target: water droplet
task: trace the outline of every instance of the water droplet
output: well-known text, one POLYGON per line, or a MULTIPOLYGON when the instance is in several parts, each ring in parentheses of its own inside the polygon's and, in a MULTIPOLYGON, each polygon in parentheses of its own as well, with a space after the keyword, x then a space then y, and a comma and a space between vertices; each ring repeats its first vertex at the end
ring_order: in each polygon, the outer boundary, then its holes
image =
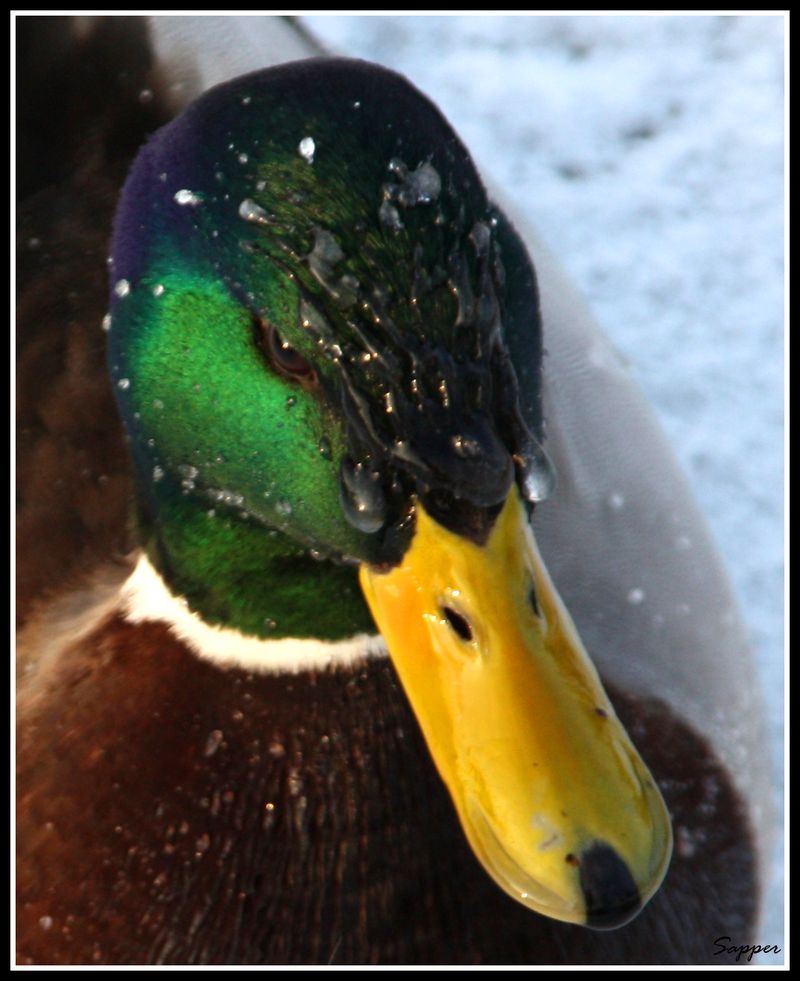
POLYGON ((216 753, 223 741, 224 735, 222 731, 218 729, 214 729, 208 735, 204 750, 204 757, 211 757, 216 753))
POLYGON ((251 102, 251 96, 247 95, 249 96, 243 96, 241 100, 241 104, 244 106, 249 105, 251 102))
POLYGON ((53 918, 46 915, 39 918, 39 925, 42 929, 46 931, 51 929, 53 925, 53 918))
POLYGON ((178 470, 183 478, 189 480, 194 480, 199 474, 198 468, 189 464, 182 464, 184 465, 179 465, 178 470))
POLYGON ((685 535, 680 535, 675 541, 675 548, 682 551, 691 549, 692 545, 692 541, 689 537, 685 535))
POLYGON ((165 292, 165 288, 163 284, 156 284, 152 290, 153 296, 158 297, 162 296, 165 292))
POLYGON ((117 387, 122 390, 126 390, 130 388, 130 380, 127 378, 120 378, 117 383, 117 387))
POLYGON ((248 155, 245 153, 240 153, 238 156, 238 161, 243 164, 247 163, 249 159, 248 155))
MULTIPOLYGON (((555 471, 544 449, 534 437, 530 435, 522 454, 522 463, 520 468, 521 486, 523 496, 530 504, 545 500, 552 492, 555 485, 555 471)), ((520 457, 515 457, 518 463, 520 457)))
POLYGON ((152 90, 145 88, 140 91, 138 97, 139 102, 143 104, 147 104, 153 101, 154 96, 152 90))
POLYGON ((395 231, 399 231, 404 227, 397 208, 387 200, 383 200, 379 208, 378 216, 381 223, 385 226, 395 231))
POLYGON ((457 435, 452 438, 452 445, 457 455, 466 459, 474 459, 481 455, 481 443, 477 440, 468 438, 461 435, 457 435))
POLYGON ((263 620, 264 627, 267 631, 271 631, 275 630, 277 626, 277 621, 270 617, 268 617, 263 620))
POLYGON ((195 848, 197 853, 202 855, 210 848, 211 842, 210 836, 207 832, 196 839, 195 844, 195 848))
POLYGON ((164 408, 164 404, 162 400, 158 399, 154 399, 152 403, 153 408, 160 410, 164 408))
POLYGON ((306 136, 298 143, 298 152, 309 164, 313 163, 314 154, 316 149, 314 141, 312 137, 306 136))
MULTIPOLYGON (((277 740, 273 740, 268 747, 268 752, 271 757, 275 759, 279 759, 285 757, 285 746, 277 740)), ((269 803, 265 808, 270 809, 269 803)))
POLYGON ((275 505, 276 510, 280 515, 288 517, 293 513, 293 507, 289 502, 284 500, 285 501, 278 501, 275 505))
POLYGON ((642 603, 645 597, 645 593, 643 589, 639 588, 632 588, 627 595, 627 601, 632 605, 638 605, 642 603))
POLYGON ((324 459, 329 460, 332 458, 332 450, 330 440, 325 436, 323 436, 318 443, 318 447, 320 454, 324 459))
POLYGON ((626 503, 625 498, 621 493, 614 491, 608 496, 608 503, 612 510, 621 510, 626 503))
POLYGON ((112 318, 110 313, 106 313, 102 320, 102 328, 104 332, 110 331, 112 324, 112 318))
POLYGON ((385 524, 386 514, 386 502, 384 492, 377 474, 361 463, 354 463, 350 458, 344 458, 340 469, 340 498, 346 519, 358 530, 368 534, 378 531, 385 524))
POLYGON ((164 469, 160 466, 157 465, 153 467, 152 474, 152 478, 153 482, 158 482, 162 480, 164 476, 164 469))
POLYGON ((266 211, 251 199, 247 198, 242 201, 239 207, 239 216, 246 221, 265 224, 267 222, 267 215, 266 211))
POLYGON ((295 406, 297 402, 297 398, 294 396, 289 396, 286 400, 286 404, 287 408, 291 408, 295 406))
POLYGON ((114 286, 114 292, 118 297, 123 298, 129 295, 131 287, 129 281, 125 279, 119 279, 114 286))
POLYGON ((179 189, 174 195, 174 199, 176 203, 182 206, 190 206, 195 207, 202 203, 202 197, 188 189, 179 189))

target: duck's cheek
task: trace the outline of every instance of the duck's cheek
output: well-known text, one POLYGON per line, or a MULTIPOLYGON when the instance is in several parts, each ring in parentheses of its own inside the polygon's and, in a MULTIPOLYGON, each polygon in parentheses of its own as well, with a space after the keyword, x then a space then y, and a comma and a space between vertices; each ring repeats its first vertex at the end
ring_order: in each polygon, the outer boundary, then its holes
POLYGON ((477 546, 446 531, 419 507, 415 539, 402 564, 386 574, 362 566, 361 583, 440 773, 450 791, 467 838, 484 867, 507 892, 536 911, 561 920, 602 928, 619 926, 634 916, 654 893, 664 876, 671 851, 670 821, 658 789, 617 718, 570 619, 544 569, 517 492, 513 490, 485 546, 477 546))

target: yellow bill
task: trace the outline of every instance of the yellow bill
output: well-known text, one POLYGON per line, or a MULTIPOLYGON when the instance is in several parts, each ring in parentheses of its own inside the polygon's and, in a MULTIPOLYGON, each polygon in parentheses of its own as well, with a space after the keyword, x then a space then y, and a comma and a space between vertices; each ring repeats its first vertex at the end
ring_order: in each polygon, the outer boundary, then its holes
POLYGON ((415 537, 401 564, 385 573, 362 565, 361 585, 439 771, 450 792, 468 841, 485 868, 505 891, 537 912, 560 920, 602 928, 618 927, 633 917, 656 891, 665 873, 671 852, 671 827, 666 807, 651 775, 618 720, 572 622, 543 565, 518 492, 514 488, 483 547, 444 529, 418 504, 415 537))

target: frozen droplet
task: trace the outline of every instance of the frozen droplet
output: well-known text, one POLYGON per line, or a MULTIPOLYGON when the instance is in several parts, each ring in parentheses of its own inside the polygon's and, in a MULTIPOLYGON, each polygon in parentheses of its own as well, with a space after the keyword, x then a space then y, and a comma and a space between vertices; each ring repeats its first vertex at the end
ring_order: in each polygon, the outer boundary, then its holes
POLYGON ((162 296, 165 292, 165 288, 163 284, 156 284, 152 290, 153 296, 158 297, 162 296))
POLYGON ((119 298, 123 298, 129 295, 131 287, 129 281, 126 279, 119 279, 114 286, 114 292, 119 298))
POLYGON ((428 203, 438 198, 441 190, 441 178, 431 163, 427 162, 421 165, 416 170, 409 173, 406 179, 407 187, 413 192, 415 199, 414 203, 428 203))
POLYGON ((387 227, 395 231, 399 231, 404 227, 400 217, 398 209, 388 200, 383 200, 379 208, 378 216, 381 223, 387 227))
POLYGON ((242 201, 239 207, 239 216, 248 222, 263 223, 267 223, 267 215, 266 211, 251 199, 247 198, 242 201))
POLYGON ((107 313, 102 320, 102 328, 104 332, 110 331, 112 324, 112 318, 110 313, 107 313))
POLYGON ((224 735, 222 731, 217 729, 211 731, 208 735, 204 749, 204 757, 211 757, 216 753, 223 741, 224 735))
POLYGON ((117 383, 117 387, 122 390, 126 390, 130 388, 130 380, 127 378, 120 378, 117 383))
POLYGON ((461 435, 457 435, 452 438, 451 442, 457 455, 466 459, 474 459, 481 455, 481 445, 478 440, 469 438, 461 435))
POLYGON ((182 206, 190 206, 195 207, 202 203, 202 197, 188 189, 179 189, 174 195, 174 199, 176 203, 182 206))
POLYGON ((313 160, 316 148, 314 139, 310 136, 306 136, 298 143, 298 152, 309 164, 313 163, 313 160))
POLYGON ((521 455, 520 475, 523 498, 530 503, 536 503, 545 500, 553 491, 555 484, 555 471, 543 447, 534 437, 530 436, 521 455))
POLYGON ((361 463, 355 463, 346 457, 342 462, 340 474, 340 499, 346 519, 358 530, 368 534, 376 532, 384 525, 386 517, 386 501, 379 475, 361 463))
POLYGON ((645 593, 643 589, 639 588, 632 588, 627 595, 627 602, 632 605, 638 605, 642 603, 645 597, 645 593))

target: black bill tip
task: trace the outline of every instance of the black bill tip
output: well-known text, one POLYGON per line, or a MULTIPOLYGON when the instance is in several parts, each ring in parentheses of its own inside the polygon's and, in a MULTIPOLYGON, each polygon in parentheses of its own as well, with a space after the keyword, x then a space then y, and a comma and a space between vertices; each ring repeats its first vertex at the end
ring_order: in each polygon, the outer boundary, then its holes
POLYGON ((642 905, 639 891, 627 865, 612 847, 604 843, 598 842, 589 847, 580 857, 580 882, 585 901, 587 914, 586 925, 597 930, 615 929, 630 921, 639 911, 642 905))

